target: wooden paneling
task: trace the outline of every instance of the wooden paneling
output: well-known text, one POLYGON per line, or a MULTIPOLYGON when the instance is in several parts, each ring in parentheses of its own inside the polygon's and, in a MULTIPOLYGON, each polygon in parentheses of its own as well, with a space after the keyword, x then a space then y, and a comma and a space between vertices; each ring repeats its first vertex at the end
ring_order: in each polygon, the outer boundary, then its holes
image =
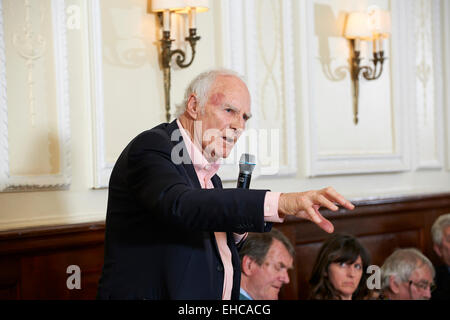
MULTIPOLYGON (((84 224, 46 227, 0 232, 0 299, 94 299, 103 262, 104 238, 104 222, 84 224), (66 285, 67 278, 71 275, 65 272, 70 265, 78 265, 81 270, 81 289, 69 290, 66 285)), ((372 264, 381 265, 386 257, 392 253, 395 248, 406 247, 416 247, 423 251, 435 264, 439 261, 432 249, 430 230, 432 224, 439 215, 450 212, 450 194, 439 195, 375 199, 354 202, 357 208, 350 212, 343 209, 335 213, 323 211, 324 215, 333 222, 336 232, 350 233, 358 237, 370 252, 372 264)), ((305 299, 308 294, 308 280, 318 251, 327 234, 309 222, 293 218, 275 226, 289 238, 296 248, 296 258, 295 267, 290 274, 291 282, 283 288, 280 294, 280 299, 305 299)))
POLYGON ((103 264, 104 248, 104 223, 96 224, 83 224, 10 231, 0 233, 0 299, 95 299, 98 282, 103 264), (72 275, 67 273, 67 268, 72 265, 80 266, 81 273, 81 289, 68 289, 66 284, 67 278, 72 275))

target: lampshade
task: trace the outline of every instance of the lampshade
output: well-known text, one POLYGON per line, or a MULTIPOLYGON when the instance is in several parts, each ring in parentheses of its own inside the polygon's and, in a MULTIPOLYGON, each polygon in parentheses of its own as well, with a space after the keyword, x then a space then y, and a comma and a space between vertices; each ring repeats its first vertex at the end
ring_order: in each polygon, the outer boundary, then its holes
POLYGON ((375 36, 380 36, 384 38, 387 38, 391 32, 391 16, 389 11, 383 10, 375 10, 371 12, 369 12, 370 19, 370 27, 372 31, 375 36))
POLYGON ((195 11, 199 12, 203 12, 208 11, 209 7, 209 0, 184 0, 184 8, 183 8, 179 10, 175 10, 179 13, 188 13, 189 9, 189 8, 194 7, 198 10, 195 11))
POLYGON ((153 13, 154 12, 160 12, 166 10, 168 10, 175 11, 184 9, 186 6, 186 1, 182 0, 151 0, 151 5, 153 13))
POLYGON ((349 39, 369 39, 372 37, 372 33, 369 27, 369 17, 367 13, 361 12, 352 12, 348 15, 345 32, 345 37, 349 39))

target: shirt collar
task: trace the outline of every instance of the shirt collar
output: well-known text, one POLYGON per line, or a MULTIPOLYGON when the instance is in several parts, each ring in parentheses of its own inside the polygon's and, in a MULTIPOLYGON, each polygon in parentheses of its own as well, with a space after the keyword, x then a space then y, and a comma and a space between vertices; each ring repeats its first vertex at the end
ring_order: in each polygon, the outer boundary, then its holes
POLYGON ((246 297, 250 300, 254 300, 253 299, 241 286, 240 290, 240 294, 244 295, 246 297))
POLYGON ((216 174, 220 167, 220 158, 215 162, 211 163, 205 158, 201 150, 194 144, 189 135, 183 127, 180 121, 177 119, 176 121, 179 128, 188 153, 196 172, 202 172, 206 176, 211 177, 216 174))

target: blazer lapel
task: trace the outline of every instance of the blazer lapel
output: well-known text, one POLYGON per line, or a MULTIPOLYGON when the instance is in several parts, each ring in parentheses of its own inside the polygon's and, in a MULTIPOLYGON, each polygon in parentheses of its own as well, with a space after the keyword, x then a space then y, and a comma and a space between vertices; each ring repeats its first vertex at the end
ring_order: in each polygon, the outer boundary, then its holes
POLYGON ((211 178, 211 180, 215 189, 216 188, 222 189, 223 188, 220 177, 216 174, 211 178))
POLYGON ((182 143, 182 147, 180 149, 180 155, 184 160, 185 154, 185 152, 187 157, 190 161, 187 163, 183 162, 182 164, 190 180, 195 188, 200 189, 201 189, 201 186, 197 175, 195 171, 195 169, 190 159, 188 154, 187 149, 182 136, 181 133, 175 135, 175 137, 178 137, 178 140, 172 140, 172 136, 175 130, 179 130, 179 128, 176 122, 176 119, 169 124, 168 125, 166 129, 171 139, 174 148, 178 144, 182 143))

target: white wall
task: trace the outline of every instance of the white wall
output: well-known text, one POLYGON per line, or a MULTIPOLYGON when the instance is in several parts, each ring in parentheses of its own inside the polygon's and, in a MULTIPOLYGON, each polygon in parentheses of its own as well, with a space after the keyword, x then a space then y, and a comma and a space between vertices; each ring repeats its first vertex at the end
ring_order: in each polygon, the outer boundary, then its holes
MULTIPOLYGON (((172 70, 172 106, 181 101, 184 89, 193 76, 212 67, 231 67, 246 76, 252 96, 252 112, 254 116, 249 125, 249 133, 259 135, 263 132, 271 133, 275 152, 265 153, 261 138, 255 153, 262 162, 251 187, 287 192, 332 186, 349 198, 356 199, 450 191, 450 104, 449 100, 450 58, 450 6, 445 0, 395 1, 320 0, 310 1, 288 0, 213 0, 210 11, 198 15, 199 34, 202 38, 197 46, 197 56, 191 68, 172 70), (348 72, 348 42, 341 36, 346 12, 366 9, 371 4, 392 11, 392 36, 385 43, 388 59, 381 79, 360 82, 359 124, 353 124, 353 102, 351 82, 348 72)), ((0 189, 0 230, 35 226, 104 220, 106 212, 108 178, 115 160, 129 140, 140 132, 165 121, 163 79, 158 59, 159 32, 156 15, 148 12, 149 0, 47 0, 35 1, 1 0, 0 66, 0 189), (24 26, 41 38, 27 39, 24 26)), ((227 187, 235 187, 236 163, 223 166, 221 173, 227 187)), ((185 20, 178 18, 173 21, 174 37, 183 38, 185 20)), ((241 154, 235 151, 234 160, 241 154)))

